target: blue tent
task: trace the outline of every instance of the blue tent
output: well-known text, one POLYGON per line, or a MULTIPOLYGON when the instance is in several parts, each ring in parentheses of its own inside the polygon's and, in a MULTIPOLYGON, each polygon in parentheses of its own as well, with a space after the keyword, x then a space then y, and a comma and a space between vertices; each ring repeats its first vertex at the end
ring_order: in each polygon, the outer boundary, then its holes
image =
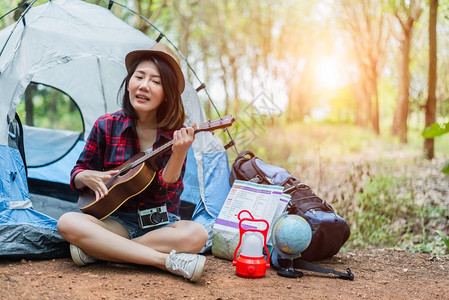
POLYGON ((9 133, 8 145, 0 145, 0 246, 0 257, 12 259, 28 258, 33 259, 37 258, 42 259, 60 257, 68 256, 68 248, 66 243, 55 229, 57 220, 33 209, 28 190, 26 172, 23 162, 23 149, 20 137, 20 128, 16 122, 11 122, 9 133))
MULTIPOLYGON (((76 197, 68 187, 70 171, 78 157, 93 124, 100 115, 119 109, 116 99, 119 85, 126 74, 124 57, 130 50, 147 49, 156 42, 114 16, 110 10, 78 0, 54 0, 41 5, 29 7, 23 19, 0 31, 0 120, 0 171, 0 257, 46 258, 67 255, 67 246, 56 231, 56 221, 64 211, 77 210, 76 197), (81 114, 83 130, 58 130, 23 125, 23 136, 11 130, 18 105, 23 100, 26 89, 31 83, 53 88, 65 94, 75 103, 81 114), (24 151, 20 152, 13 144, 11 136, 23 137, 24 151)), ((209 250, 211 245, 212 228, 230 188, 228 181, 230 172, 226 152, 220 141, 209 132, 197 133, 195 141, 188 154, 186 172, 184 180, 185 188, 181 197, 182 203, 193 208, 188 217, 201 223, 209 230, 210 239, 203 251, 209 250)), ((195 89, 188 83, 182 97, 186 111, 186 125, 207 122, 195 89)))

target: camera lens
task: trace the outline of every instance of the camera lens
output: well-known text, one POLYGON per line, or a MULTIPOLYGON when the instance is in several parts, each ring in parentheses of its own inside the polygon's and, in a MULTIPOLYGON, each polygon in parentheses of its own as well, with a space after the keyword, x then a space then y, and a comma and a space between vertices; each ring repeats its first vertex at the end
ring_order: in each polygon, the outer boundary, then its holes
POLYGON ((150 217, 153 224, 157 224, 161 222, 162 221, 162 217, 160 213, 158 212, 156 212, 152 214, 151 217, 150 217))

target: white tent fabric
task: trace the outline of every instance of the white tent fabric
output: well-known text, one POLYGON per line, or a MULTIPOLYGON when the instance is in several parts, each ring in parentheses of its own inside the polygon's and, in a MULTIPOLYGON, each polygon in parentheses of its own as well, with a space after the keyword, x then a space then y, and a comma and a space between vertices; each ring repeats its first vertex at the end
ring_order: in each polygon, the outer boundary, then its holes
MULTIPOLYGON (((2 98, 0 116, 4 121, 7 113, 11 121, 14 117, 15 111, 28 84, 33 81, 56 87, 72 97, 78 105, 84 117, 85 128, 87 133, 99 115, 118 109, 116 101, 119 85, 126 74, 123 65, 124 56, 131 50, 149 48, 155 43, 141 32, 132 28, 114 16, 109 10, 77 0, 56 0, 33 8, 25 15, 26 27, 22 22, 17 25, 0 59, 0 89, 2 98)), ((15 25, 11 25, 0 32, 0 45, 4 46, 6 39, 15 25)), ((7 144, 5 122, 0 124, 0 144, 7 144)))
MULTIPOLYGON (((0 59, 0 133, 0 145, 8 145, 8 123, 12 120, 26 88, 32 82, 41 83, 58 89, 70 96, 78 105, 84 121, 84 130, 81 134, 81 140, 86 138, 93 124, 100 115, 118 110, 117 95, 118 89, 126 73, 124 58, 129 51, 149 48, 156 42, 144 34, 128 25, 115 16, 107 9, 78 0, 54 0, 38 6, 32 7, 24 17, 25 21, 10 26, 0 32, 0 49, 6 44, 0 59)), ((219 140, 209 133, 199 133, 192 147, 189 151, 187 171, 185 177, 185 191, 181 199, 196 204, 196 210, 192 218, 197 219, 209 229, 217 216, 229 190, 229 168, 226 153, 219 140)), ((80 149, 80 143, 75 146, 66 157, 39 169, 30 169, 28 177, 68 183, 68 176, 80 149), (51 177, 42 178, 42 173, 51 177), (61 177, 61 172, 67 174, 61 177)), ((207 121, 195 90, 188 82, 182 96, 187 116, 186 125, 207 121)), ((36 146, 34 152, 30 143, 26 150, 27 160, 40 161, 39 155, 53 156, 51 146, 43 152, 36 146)), ((2 197, 1 201, 12 201, 2 197)), ((33 134, 31 130, 24 135, 33 134)))

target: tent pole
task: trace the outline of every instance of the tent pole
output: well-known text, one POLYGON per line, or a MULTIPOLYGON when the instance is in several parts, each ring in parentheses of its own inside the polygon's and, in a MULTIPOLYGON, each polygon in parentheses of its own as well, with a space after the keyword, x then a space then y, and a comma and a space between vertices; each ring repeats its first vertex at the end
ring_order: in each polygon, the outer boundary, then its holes
POLYGON ((15 11, 23 6, 27 6, 29 3, 29 1, 25 2, 24 2, 20 4, 15 8, 7 12, 3 15, 0 17, 0 21, 2 19, 9 14, 15 11))
POLYGON ((112 6, 113 6, 114 2, 113 0, 110 0, 108 6, 108 10, 111 10, 112 6))
POLYGON ((24 26, 26 25, 24 19, 24 18, 26 14, 34 4, 37 0, 34 0, 23 3, 23 4, 27 4, 27 6, 16 22, 15 25, 12 30, 7 39, 0 52, 0 58, 2 54, 12 35, 17 27, 21 20, 22 21, 24 22, 24 26))

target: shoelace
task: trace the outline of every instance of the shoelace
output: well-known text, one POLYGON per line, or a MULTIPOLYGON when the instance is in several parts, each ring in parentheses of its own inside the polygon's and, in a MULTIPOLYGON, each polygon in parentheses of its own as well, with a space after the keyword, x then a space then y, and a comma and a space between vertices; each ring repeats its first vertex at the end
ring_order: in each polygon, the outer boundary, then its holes
POLYGON ((194 260, 194 257, 188 258, 188 256, 183 254, 177 254, 175 255, 177 256, 173 255, 175 257, 170 257, 171 263, 172 261, 172 266, 171 266, 173 270, 181 271, 184 274, 188 276, 190 275, 187 271, 187 266, 190 262, 194 260))

